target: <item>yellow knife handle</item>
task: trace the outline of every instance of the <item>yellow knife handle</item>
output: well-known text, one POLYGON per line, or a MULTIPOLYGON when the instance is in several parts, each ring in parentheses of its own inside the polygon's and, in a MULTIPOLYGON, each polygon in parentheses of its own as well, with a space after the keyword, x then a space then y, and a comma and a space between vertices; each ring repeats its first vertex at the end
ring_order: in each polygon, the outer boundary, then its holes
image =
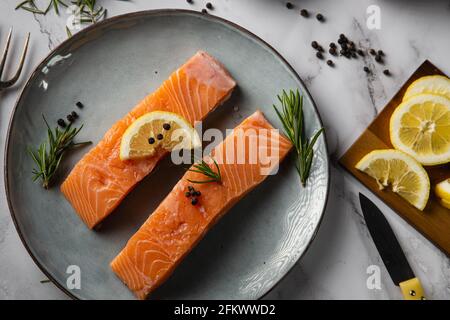
POLYGON ((424 300, 426 299, 424 293, 424 291, 418 278, 412 278, 412 279, 401 282, 399 285, 401 289, 403 296, 405 300, 424 300))

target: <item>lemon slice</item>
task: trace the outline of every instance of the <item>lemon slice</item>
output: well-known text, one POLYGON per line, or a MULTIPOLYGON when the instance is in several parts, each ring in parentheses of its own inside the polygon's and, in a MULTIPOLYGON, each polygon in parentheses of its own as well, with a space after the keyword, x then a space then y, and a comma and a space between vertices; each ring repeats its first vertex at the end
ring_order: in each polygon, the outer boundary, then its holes
POLYGON ((201 146, 200 138, 195 130, 188 121, 179 115, 171 112, 155 111, 143 115, 134 121, 127 129, 122 137, 120 149, 120 160, 140 159, 152 156, 156 153, 158 149, 163 149, 169 151, 181 149, 191 149, 201 146))
POLYGON ((437 184, 435 188, 435 193, 438 198, 440 198, 440 201, 443 206, 450 209, 450 178, 447 179, 437 184))
POLYGON ((439 201, 442 206, 448 209, 450 209, 450 201, 448 201, 444 199, 440 199, 439 201))
POLYGON ((450 79, 444 76, 438 75, 428 76, 422 77, 415 81, 409 86, 404 95, 403 102, 414 96, 420 94, 432 94, 441 95, 450 99, 450 79))
POLYGON ((420 210, 424 209, 428 201, 430 189, 430 182, 427 174, 423 167, 418 162, 408 155, 400 151, 391 149, 377 150, 371 152, 365 156, 357 163, 355 167, 376 179, 379 187, 383 189, 389 186, 392 188, 392 191, 398 194, 410 203, 420 210))
POLYGON ((434 165, 446 163, 450 161, 450 100, 442 96, 427 94, 413 96, 413 97, 401 103, 395 110, 390 119, 390 134, 391 142, 396 149, 406 152, 424 165, 434 165))

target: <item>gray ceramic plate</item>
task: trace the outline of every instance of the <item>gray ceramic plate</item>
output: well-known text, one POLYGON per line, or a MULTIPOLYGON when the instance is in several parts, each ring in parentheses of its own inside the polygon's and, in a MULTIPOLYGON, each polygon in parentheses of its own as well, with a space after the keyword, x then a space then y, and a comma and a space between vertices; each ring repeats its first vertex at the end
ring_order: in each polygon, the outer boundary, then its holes
MULTIPOLYGON (((300 88, 305 96, 305 112, 308 135, 322 126, 313 101, 296 73, 274 49, 244 29, 222 19, 190 11, 164 10, 134 13, 110 19, 80 32, 65 42, 40 64, 29 80, 15 108, 9 129, 6 151, 5 177, 9 206, 18 231, 31 256, 48 277, 72 297, 84 299, 125 299, 134 297, 109 268, 109 263, 182 175, 184 170, 170 165, 169 159, 135 189, 104 223, 99 231, 88 231, 57 187, 47 192, 31 179, 32 162, 26 151, 27 145, 36 146, 45 138, 45 129, 42 114, 52 123, 75 109, 75 102, 81 100, 86 107, 78 113, 85 126, 78 140, 88 139, 96 143, 110 126, 147 94, 153 91, 175 69, 200 49, 207 51, 223 63, 236 80, 239 86, 230 101, 216 110, 207 120, 205 127, 232 128, 257 109, 261 109, 272 123, 281 127, 272 109, 276 95, 284 88, 300 88), (67 267, 75 264, 81 269, 81 289, 68 290, 67 285, 67 267)), ((253 299, 262 297, 286 274, 304 253, 317 232, 324 211, 329 185, 329 167, 325 140, 322 136, 318 141, 316 155, 308 187, 302 190, 291 159, 284 162, 278 175, 270 177, 264 183, 236 205, 209 233, 179 267, 171 278, 153 294, 152 298, 198 298, 253 299)), ((65 176, 87 149, 72 152, 64 162, 61 177, 65 176)))

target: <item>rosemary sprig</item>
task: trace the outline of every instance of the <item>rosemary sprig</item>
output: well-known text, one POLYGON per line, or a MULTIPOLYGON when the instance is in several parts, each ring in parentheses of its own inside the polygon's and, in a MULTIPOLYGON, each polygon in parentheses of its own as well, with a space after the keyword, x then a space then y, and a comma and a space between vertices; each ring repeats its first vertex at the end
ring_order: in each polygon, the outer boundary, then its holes
POLYGON ((37 166, 32 170, 33 177, 33 181, 40 179, 42 180, 42 186, 46 189, 48 189, 58 169, 65 152, 70 149, 79 146, 84 146, 89 144, 92 142, 74 143, 73 141, 77 134, 79 133, 83 126, 79 128, 72 128, 70 123, 64 130, 56 129, 52 130, 44 116, 43 118, 47 128, 47 140, 39 145, 38 149, 34 149, 28 146, 28 152, 37 166))
MULTIPOLYGON (((107 11, 103 6, 98 6, 96 0, 72 0, 71 4, 75 5, 79 8, 80 16, 80 23, 95 23, 107 16, 106 15, 107 11)), ((62 7, 66 8, 69 6, 62 0, 48 0, 48 4, 46 5, 45 9, 40 9, 37 5, 35 0, 26 0, 21 2, 16 6, 15 10, 21 9, 37 14, 45 15, 53 8, 58 16, 62 7)))
POLYGON ((214 182, 221 183, 222 179, 220 169, 215 159, 211 158, 212 159, 217 171, 216 172, 212 169, 208 163, 207 163, 202 159, 200 163, 195 164, 192 166, 196 169, 189 169, 188 171, 194 172, 202 174, 208 178, 210 179, 202 180, 192 180, 188 179, 189 182, 198 184, 209 183, 214 182))
POLYGON ((305 186, 310 173, 314 152, 313 148, 318 138, 324 130, 324 128, 319 129, 313 136, 311 140, 306 137, 304 127, 303 102, 303 97, 298 90, 294 91, 290 90, 289 95, 284 89, 282 94, 277 96, 281 104, 281 111, 274 104, 273 106, 277 114, 283 125, 285 133, 294 146, 296 153, 296 161, 295 163, 302 185, 305 186))
POLYGON ((67 7, 67 4, 65 3, 61 0, 49 0, 49 1, 45 10, 42 10, 38 8, 35 2, 35 0, 26 0, 21 2, 16 6, 15 10, 19 9, 23 9, 27 11, 31 12, 35 14, 39 14, 46 15, 50 10, 53 7, 57 15, 59 15, 59 8, 60 6, 67 7))
POLYGON ((36 5, 34 0, 26 0, 21 2, 16 6, 15 10, 22 9, 30 12, 36 14, 45 14, 44 11, 40 10, 36 5))
POLYGON ((76 0, 71 3, 79 7, 81 17, 80 18, 80 22, 83 23, 95 23, 100 20, 106 17, 107 11, 104 7, 100 6, 97 7, 96 0, 76 0))
POLYGON ((66 26, 65 30, 66 28, 66 33, 68 38, 72 37, 73 35, 70 29, 66 26))

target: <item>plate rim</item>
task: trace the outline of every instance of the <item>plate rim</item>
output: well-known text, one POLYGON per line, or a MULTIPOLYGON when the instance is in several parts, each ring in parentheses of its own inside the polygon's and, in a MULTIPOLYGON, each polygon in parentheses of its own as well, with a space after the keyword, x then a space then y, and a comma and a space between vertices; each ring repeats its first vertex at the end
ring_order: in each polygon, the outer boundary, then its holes
MULTIPOLYGON (((31 250, 31 246, 27 242, 21 229, 15 213, 11 199, 10 181, 8 173, 8 169, 9 163, 8 158, 12 125, 16 115, 18 107, 24 96, 25 91, 31 86, 32 80, 36 75, 48 62, 54 54, 61 50, 70 43, 75 43, 88 33, 109 23, 119 22, 119 20, 136 17, 149 17, 164 14, 192 15, 209 19, 214 22, 218 22, 235 29, 264 46, 276 56, 283 63, 296 79, 303 87, 302 93, 307 95, 310 100, 320 126, 323 127, 323 122, 315 102, 305 84, 298 74, 288 61, 270 44, 249 30, 233 22, 221 17, 210 14, 206 15, 198 11, 186 9, 151 9, 126 13, 102 20, 81 30, 58 45, 44 57, 27 79, 16 101, 12 110, 7 129, 4 153, 4 184, 8 208, 16 230, 23 245, 35 264, 53 284, 69 297, 75 300, 83 300, 83 298, 75 295, 55 279, 52 275, 38 260, 31 250)), ((331 175, 330 161, 326 136, 326 131, 323 131, 323 137, 325 152, 327 180, 324 205, 317 224, 314 231, 305 248, 295 261, 278 280, 273 283, 267 291, 254 300, 262 299, 270 293, 293 269, 299 262, 309 249, 319 230, 326 210, 329 197, 331 175)))

